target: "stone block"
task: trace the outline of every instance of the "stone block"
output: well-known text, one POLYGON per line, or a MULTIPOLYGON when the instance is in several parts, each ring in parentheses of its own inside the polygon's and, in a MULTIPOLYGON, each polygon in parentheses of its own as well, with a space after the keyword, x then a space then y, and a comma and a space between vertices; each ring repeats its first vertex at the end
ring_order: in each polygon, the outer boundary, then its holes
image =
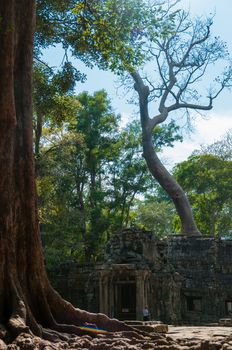
POLYGON ((226 326, 232 326, 232 318, 223 318, 219 319, 219 325, 226 326))

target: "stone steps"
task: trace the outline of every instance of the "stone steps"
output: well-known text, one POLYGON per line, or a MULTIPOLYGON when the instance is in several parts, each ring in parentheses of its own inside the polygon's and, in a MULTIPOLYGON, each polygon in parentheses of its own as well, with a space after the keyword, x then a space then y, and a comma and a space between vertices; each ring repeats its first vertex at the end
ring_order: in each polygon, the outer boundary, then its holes
POLYGON ((136 329, 150 333, 156 332, 157 333, 168 333, 168 325, 166 324, 164 324, 159 321, 145 321, 129 320, 127 321, 126 319, 125 323, 136 329))
POLYGON ((232 326, 232 318, 223 318, 219 319, 219 325, 226 326, 232 326))

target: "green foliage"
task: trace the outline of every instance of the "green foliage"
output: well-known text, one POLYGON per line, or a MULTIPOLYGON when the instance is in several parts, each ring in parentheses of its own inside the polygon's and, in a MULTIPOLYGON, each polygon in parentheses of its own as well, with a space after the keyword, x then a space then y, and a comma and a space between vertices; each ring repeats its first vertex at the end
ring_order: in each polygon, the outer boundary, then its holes
MULTIPOLYGON (((117 73, 120 73, 125 70, 130 70, 142 63, 144 57, 142 48, 148 36, 154 36, 166 30, 167 26, 166 21, 161 31, 161 8, 158 6, 149 7, 146 1, 142 0, 70 0, 65 1, 59 0, 37 0, 37 15, 35 41, 35 57, 40 57, 45 49, 51 46, 60 45, 64 50, 64 62, 68 62, 70 70, 74 70, 68 59, 68 53, 71 52, 74 57, 82 60, 86 65, 91 66, 95 64, 104 69, 109 68, 117 73)), ((81 74, 77 71, 76 73, 80 80, 81 74)))
MULTIPOLYGON (((96 64, 101 68, 106 69, 110 69, 116 73, 121 73, 124 71, 130 71, 139 66, 144 61, 144 52, 148 52, 148 42, 158 36, 164 36, 172 30, 172 25, 175 12, 169 15, 165 11, 160 5, 142 0, 69 0, 65 1, 61 0, 37 0, 37 13, 35 43, 35 57, 41 57, 43 50, 51 46, 60 45, 64 50, 64 60, 68 62, 68 53, 71 52, 74 57, 79 58, 87 65, 92 66, 96 64)), ((172 0, 171 3, 176 3, 172 0)))
MULTIPOLYGON (((115 159, 115 162, 109 164, 110 173, 112 177, 111 183, 113 184, 113 196, 110 197, 117 206, 115 207, 116 211, 113 211, 115 217, 114 220, 114 228, 120 228, 134 222, 134 217, 136 217, 136 210, 132 212, 133 207, 137 196, 144 194, 152 193, 154 190, 154 180, 147 168, 143 155, 141 140, 142 139, 140 122, 136 121, 133 121, 121 132, 118 145, 120 146, 120 151, 115 159)), ((171 122, 171 123, 162 127, 157 127, 154 131, 153 138, 158 152, 162 145, 172 146, 173 142, 180 139, 178 132, 179 129, 171 122)))
POLYGON ((75 57, 79 59, 78 50, 73 49, 77 37, 83 38, 82 33, 77 24, 76 17, 72 11, 77 2, 76 0, 45 0, 37 0, 36 15, 36 28, 34 44, 34 86, 41 87, 38 90, 42 96, 46 96, 48 102, 51 101, 50 94, 54 95, 54 92, 58 93, 67 94, 71 93, 78 81, 84 81, 86 78, 85 74, 81 73, 71 62, 69 58, 71 51, 73 56, 75 50, 75 57), (60 50, 59 49, 61 68, 49 67, 43 60, 44 49, 56 46, 63 49, 63 58, 60 50), (46 89, 42 86, 45 82, 44 77, 47 80, 46 89), (46 95, 46 91, 49 86, 49 93, 46 95), (43 77, 43 81, 41 81, 41 74, 43 77))
POLYGON ((63 65, 62 69, 55 72, 51 69, 45 65, 41 63, 35 63, 33 71, 33 88, 34 110, 35 114, 41 114, 48 119, 55 118, 55 119, 60 118, 62 121, 65 117, 65 115, 75 112, 77 107, 74 103, 74 98, 69 96, 73 92, 74 86, 78 78, 72 70, 72 68, 67 62, 63 65))
POLYGON ((157 152, 162 150, 160 149, 165 146, 168 147, 173 147, 173 143, 176 141, 181 141, 182 143, 183 138, 179 133, 180 128, 178 125, 177 126, 173 120, 167 124, 165 124, 161 126, 156 126, 153 131, 153 145, 157 152))
MULTIPOLYGON (((112 113, 105 91, 100 91, 91 96, 86 93, 80 94, 77 98, 73 97, 74 105, 78 100, 76 114, 71 114, 63 120, 63 128, 54 129, 54 123, 52 123, 52 129, 47 133, 46 142, 43 148, 42 157, 45 164, 43 167, 43 173, 46 172, 49 179, 53 184, 52 193, 52 198, 47 202, 42 192, 39 193, 45 200, 45 205, 41 209, 41 213, 44 209, 48 216, 43 221, 43 215, 41 218, 43 223, 51 221, 52 225, 46 225, 46 228, 51 232, 51 236, 57 236, 58 242, 65 232, 72 237, 71 241, 74 248, 68 250, 74 259, 82 256, 89 259, 97 254, 96 241, 100 246, 102 233, 106 228, 108 222, 103 222, 104 194, 101 188, 101 183, 103 175, 101 167, 102 162, 107 160, 109 154, 113 153, 108 149, 112 147, 108 139, 112 137, 117 125, 118 117, 112 113), (76 255, 76 245, 78 241, 82 247, 82 254, 76 255), (45 207, 53 205, 54 210, 50 210, 45 207), (75 223, 73 227, 71 222, 75 223)), ((46 176, 42 175, 41 181, 47 181, 46 176)), ((49 249, 50 243, 47 244, 49 249)))
POLYGON ((140 227, 154 232, 157 237, 162 238, 169 235, 173 233, 173 228, 172 224, 174 219, 175 212, 174 205, 171 203, 166 201, 162 201, 155 196, 151 196, 150 198, 143 201, 138 201, 136 206, 135 213, 134 224, 138 227, 140 227))
POLYGON ((149 4, 143 0, 103 0, 89 1, 83 0, 78 2, 73 12, 76 16, 79 30, 82 29, 83 37, 76 37, 76 47, 75 51, 81 52, 84 60, 93 61, 99 66, 104 69, 108 68, 118 74, 127 71, 131 71, 143 63, 144 59, 144 49, 148 40, 158 35, 164 35, 170 29, 168 21, 162 23, 162 11, 161 7, 149 4))
MULTIPOLYGON (((46 263, 50 265, 58 263, 57 255, 59 251, 59 262, 93 260, 97 259, 102 248, 109 236, 114 230, 130 225, 133 221, 136 214, 132 209, 137 197, 153 190, 152 180, 142 155, 140 126, 138 122, 133 122, 123 129, 119 128, 120 116, 113 113, 107 93, 103 90, 90 95, 86 91, 77 96, 55 95, 57 99, 68 102, 63 104, 64 114, 60 119, 55 103, 52 111, 52 105, 46 110, 50 112, 44 119, 39 162, 40 168, 37 181, 39 196, 41 229, 45 252, 46 263)), ((172 145, 173 140, 179 138, 178 129, 171 123, 164 128, 157 128, 153 134, 158 148, 162 144, 172 145)))
MULTIPOLYGON (((89 56, 102 68, 108 68, 118 74, 126 73, 130 84, 133 79, 134 87, 139 94, 140 116, 144 133, 143 145, 154 145, 154 156, 157 148, 154 137, 150 139, 151 131, 169 118, 170 113, 180 109, 185 110, 187 116, 190 109, 208 110, 212 108, 212 102, 224 88, 230 86, 232 73, 230 61, 226 45, 219 38, 211 36, 212 18, 191 20, 188 14, 183 11, 175 11, 170 14, 170 10, 176 2, 164 2, 162 8, 142 0, 99 0, 94 2, 86 1, 78 2, 75 11, 78 23, 83 29, 86 45, 86 50, 83 46, 83 55, 89 56), (202 98, 202 78, 208 71, 208 66, 216 64, 219 60, 223 60, 228 65, 219 77, 215 78, 213 86, 206 93, 209 99, 202 98), (150 119, 148 106, 151 101, 156 101, 156 115, 150 119), (137 72, 139 67, 141 73, 137 72)), ((182 231, 187 232, 192 227, 192 232, 197 232, 188 201, 185 197, 170 190, 175 187, 175 181, 169 176, 169 183, 163 181, 163 174, 160 163, 152 155, 152 146, 144 155, 154 176, 167 191, 175 203, 181 219, 182 231), (176 200, 177 195, 180 200, 176 200), (182 201, 182 205, 178 204, 182 201)), ((171 135, 174 122, 169 129, 171 135)), ((166 134, 163 141, 166 142, 166 134)))
POLYGON ((117 229, 126 226, 130 223, 130 211, 136 196, 137 195, 144 193, 148 190, 150 183, 150 177, 144 160, 142 156, 141 141, 140 143, 141 133, 139 125, 137 122, 133 122, 126 127, 126 128, 122 130, 119 136, 117 145, 118 149, 118 152, 113 161, 109 162, 108 171, 110 175, 109 193, 112 192, 110 199, 111 216, 114 216, 114 220, 113 229, 117 229))
POLYGON ((37 5, 36 12, 37 16, 36 21, 35 46, 35 51, 36 55, 40 54, 42 49, 58 44, 62 44, 64 48, 68 48, 68 37, 76 31, 76 24, 75 17, 72 12, 72 10, 77 2, 78 1, 72 0, 45 0, 37 0, 37 5))
POLYGON ((193 210, 194 215, 199 228, 203 234, 214 235, 227 236, 231 234, 232 226, 232 221, 231 217, 232 211, 232 197, 231 199, 232 187, 231 181, 232 173, 232 162, 211 154, 205 154, 201 155, 188 157, 188 160, 177 165, 174 170, 174 173, 177 179, 188 194, 193 210))
MULTIPOLYGON (((81 59, 88 65, 96 64, 101 68, 109 68, 120 75, 125 70, 130 71, 143 63, 145 49, 149 40, 159 35, 165 36, 171 27, 167 19, 162 20, 163 10, 158 6, 149 7, 147 2, 142 0, 70 1, 49 0, 45 2, 38 0, 37 7, 37 26, 35 52, 36 58, 40 57, 41 49, 60 43, 65 51, 63 66, 61 70, 53 70, 40 63, 35 64, 34 81, 34 101, 35 147, 41 208, 40 209, 42 226, 44 234, 46 257, 51 262, 56 255, 51 253, 60 250, 60 238, 68 237, 66 243, 59 258, 86 259, 95 259, 102 245, 112 230, 130 224, 130 213, 136 196, 142 194, 150 188, 151 179, 142 156, 140 131, 138 125, 132 124, 120 134, 118 125, 119 117, 112 112, 106 93, 102 90, 91 96, 87 93, 83 93, 76 97, 72 95, 75 82, 83 78, 68 61, 68 52, 81 59), (80 249, 75 246, 78 241, 80 249)), ((163 128, 157 127, 154 132, 154 141, 158 150, 164 144, 171 146, 174 140, 179 138, 176 126, 172 122, 163 128)))
MULTIPOLYGON (((97 256, 99 248, 113 228, 129 224, 131 220, 131 210, 135 197, 151 189, 151 179, 145 166, 140 145, 141 138, 138 125, 132 124, 119 135, 118 117, 113 114, 105 92, 98 92, 93 96, 83 93, 77 97, 71 96, 76 82, 84 77, 68 62, 68 52, 91 67, 95 64, 104 69, 110 69, 117 74, 130 73, 153 59, 155 64, 155 74, 153 78, 144 71, 141 77, 145 78, 150 90, 149 101, 153 100, 160 104, 157 108, 161 114, 163 109, 171 111, 180 108, 195 108, 201 96, 200 89, 194 88, 194 84, 201 80, 209 64, 228 57, 226 46, 217 38, 210 38, 210 29, 213 19, 193 23, 183 11, 169 12, 176 0, 162 3, 162 6, 143 0, 66 0, 37 0, 37 26, 35 54, 39 59, 42 49, 60 43, 65 52, 62 70, 54 71, 41 64, 36 64, 34 75, 35 153, 43 171, 41 175, 41 200, 48 204, 45 222, 59 236, 59 228, 55 229, 57 223, 65 222, 70 216, 70 223, 76 217, 79 224, 66 229, 71 235, 72 245, 76 239, 80 241, 82 254, 77 255, 92 258, 97 256), (42 190, 43 186, 49 188, 51 197, 47 198, 48 194, 42 190), (39 149, 43 142, 42 153, 39 149)), ((202 226, 201 230, 207 233, 207 227, 202 222, 210 222, 211 233, 227 230, 230 224, 225 224, 230 206, 216 173, 201 171, 203 175, 215 180, 208 188, 204 181, 196 182, 194 178, 188 183, 185 177, 181 179, 190 193, 197 219, 202 226), (205 209, 208 202, 210 210, 206 219, 205 209), (216 224, 215 215, 224 217, 216 224), (220 196, 224 197, 225 203, 219 200, 220 196)), ((161 128, 156 125, 153 135, 154 147, 158 152, 163 145, 172 146, 174 140, 182 140, 173 121, 161 128)), ((216 79, 214 86, 219 85, 218 89, 209 90, 209 106, 198 105, 200 109, 210 109, 213 100, 230 81, 230 66, 223 76, 216 79)), ((147 222, 146 215, 152 211, 152 205, 147 202, 149 208, 141 207, 145 217, 137 220, 147 222)), ((67 250, 64 255, 75 255, 76 248, 67 250)), ((160 204, 169 207, 164 197, 164 202, 159 199, 160 204)), ((196 171, 194 167, 189 170, 189 176, 196 171)))

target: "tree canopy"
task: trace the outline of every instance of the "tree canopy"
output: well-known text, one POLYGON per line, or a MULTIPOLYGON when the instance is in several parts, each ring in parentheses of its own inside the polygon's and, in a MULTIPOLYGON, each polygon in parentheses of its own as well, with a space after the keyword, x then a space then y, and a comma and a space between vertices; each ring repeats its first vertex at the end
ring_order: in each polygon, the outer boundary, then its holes
POLYGON ((200 155, 193 155, 187 160, 176 165, 174 170, 174 174, 189 196, 198 226, 203 234, 219 237, 224 236, 231 236, 231 230, 232 226, 231 213, 232 208, 231 205, 231 187, 232 165, 231 160, 226 160, 218 156, 210 154, 202 154, 200 155))
MULTIPOLYGON (((211 35, 212 18, 192 20, 186 11, 173 11, 176 3, 171 1, 159 8, 156 3, 148 9, 145 5, 145 22, 141 21, 133 41, 133 34, 132 28, 125 26, 124 29, 128 31, 127 36, 122 35, 125 50, 121 50, 122 61, 118 61, 118 49, 122 47, 120 41, 115 40, 115 32, 121 34, 117 27, 117 23, 124 20, 120 11, 115 11, 116 20, 110 23, 111 30, 107 33, 110 45, 102 41, 98 49, 100 53, 100 59, 104 61, 106 66, 117 73, 121 71, 128 76, 128 83, 138 92, 141 124, 143 132, 143 153, 151 173, 173 200, 181 221, 182 233, 189 235, 199 235, 200 233, 196 225, 188 199, 180 186, 163 165, 158 158, 152 142, 153 129, 158 125, 166 121, 168 117, 176 111, 183 110, 188 117, 191 110, 205 111, 212 109, 214 99, 226 88, 231 86, 232 71, 230 58, 225 44, 217 37, 211 35), (122 64, 124 55, 131 50, 126 51, 126 45, 131 43, 132 40, 134 48, 139 41, 139 49, 143 56, 142 61, 138 60, 137 65, 123 66, 122 64), (203 89, 202 80, 209 70, 210 66, 214 65, 220 61, 223 61, 221 74, 217 74, 209 89, 203 89), (154 8, 159 17, 159 22, 152 22, 154 8), (153 117, 150 117, 151 111, 150 104, 153 109, 153 117), (112 56, 114 60, 112 65, 112 56), (111 46, 112 42, 115 46, 111 46)), ((98 32, 96 30, 96 25, 108 21, 112 11, 111 6, 116 5, 116 1, 100 1, 92 5, 88 2, 77 6, 75 12, 77 16, 78 23, 85 24, 85 19, 90 16, 92 20, 87 31, 87 36, 91 37, 93 41, 98 32), (100 8, 101 17, 97 16, 100 8)))
MULTIPOLYGON (((47 266, 57 265, 57 254, 61 263, 67 261, 86 261, 95 260, 112 232, 132 224, 135 214, 133 210, 136 198, 149 192, 153 189, 151 185, 152 179, 142 156, 141 137, 141 129, 138 121, 133 121, 123 128, 119 126, 120 116, 113 112, 105 90, 101 90, 91 95, 86 92, 68 97, 69 105, 64 105, 60 112, 65 111, 65 117, 60 119, 56 104, 51 104, 41 126, 40 151, 37 160, 37 183, 39 192, 40 222, 47 266)), ((157 151, 164 145, 171 146, 175 140, 181 139, 178 128, 172 122, 164 127, 157 127, 154 131, 153 138, 156 145, 157 151)), ((66 101, 67 97, 56 95, 57 100, 66 101)), ((35 121, 38 119, 35 113, 35 121)))

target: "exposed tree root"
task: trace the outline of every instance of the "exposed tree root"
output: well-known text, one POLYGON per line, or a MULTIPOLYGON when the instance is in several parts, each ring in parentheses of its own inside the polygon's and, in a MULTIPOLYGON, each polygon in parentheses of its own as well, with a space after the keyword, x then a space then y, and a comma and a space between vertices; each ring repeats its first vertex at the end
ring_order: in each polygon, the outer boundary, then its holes
POLYGON ((169 337, 155 333, 150 334, 136 330, 129 326, 115 319, 111 319, 102 314, 94 314, 75 308, 68 302, 63 299, 51 286, 45 274, 42 274, 34 288, 27 284, 19 283, 17 277, 11 275, 8 292, 8 310, 5 315, 8 315, 8 322, 0 326, 0 350, 61 350, 65 349, 114 350, 203 350, 232 350, 230 343, 231 339, 225 340, 220 343, 216 342, 197 341, 193 342, 175 341, 169 337), (81 328, 86 322, 95 324, 97 328, 100 328, 108 332, 102 334, 97 334, 81 328))
POLYGON ((110 319, 106 315, 90 313, 73 307, 73 305, 63 299, 51 286, 45 274, 41 274, 40 278, 37 278, 32 281, 34 288, 31 288, 30 284, 20 283, 16 277, 11 276, 8 291, 8 310, 6 313, 8 320, 3 326, 0 326, 0 350, 47 350, 78 349, 103 350, 150 350, 154 349, 159 350, 219 350, 227 347, 222 344, 199 342, 192 343, 175 341, 168 337, 155 333, 150 334, 136 330, 122 322, 115 319, 110 319), (81 328, 86 322, 95 324, 97 328, 107 331, 105 334, 97 334, 81 328), (36 285, 35 280, 39 282, 36 285))
POLYGON ((122 332, 117 332, 110 338, 107 336, 99 336, 95 338, 91 338, 90 336, 75 337, 58 341, 50 341, 28 334, 22 333, 15 339, 13 343, 7 346, 5 343, 0 340, 0 350, 52 350, 73 349, 80 350, 78 349, 101 350, 218 350, 231 349, 230 340, 231 342, 231 337, 226 338, 220 342, 210 341, 184 341, 176 342, 167 337, 168 339, 160 341, 157 339, 154 341, 149 337, 142 339, 131 337, 122 332))
MULTIPOLYGON (((11 302, 10 306, 11 314, 7 323, 8 339, 15 339, 21 334, 28 334, 28 336, 35 336, 53 343, 62 342, 67 342, 77 337, 83 337, 99 338, 98 335, 86 329, 80 328, 87 323, 95 324, 97 328, 107 331, 107 339, 115 339, 115 332, 118 332, 121 336, 132 339, 144 340, 145 333, 140 331, 136 331, 131 327, 115 319, 111 319, 103 314, 96 314, 87 312, 73 307, 73 305, 63 299, 51 286, 46 275, 41 277, 42 283, 38 284, 38 288, 34 287, 29 298, 24 296, 29 294, 26 288, 22 288, 17 278, 11 276, 10 281, 9 295, 11 302)), ((5 340, 4 334, 0 332, 0 337, 5 340)))
POLYGON ((61 350, 65 349, 114 350, 225 350, 232 350, 231 343, 231 338, 225 339, 219 343, 218 341, 182 341, 175 341, 169 337, 160 334, 154 333, 149 334, 135 330, 131 327, 115 319, 111 319, 102 314, 94 314, 75 308, 68 302, 62 299, 58 293, 53 290, 47 279, 43 280, 43 289, 39 288, 32 290, 37 293, 37 305, 31 304, 36 296, 35 294, 26 299, 27 291, 22 289, 19 283, 15 283, 12 277, 10 290, 11 302, 11 313, 6 326, 0 324, 0 350, 61 350), (94 323, 97 327, 109 331, 105 334, 94 334, 86 330, 80 329, 85 322, 94 323), (38 307, 38 312, 35 312, 36 306, 38 307))

